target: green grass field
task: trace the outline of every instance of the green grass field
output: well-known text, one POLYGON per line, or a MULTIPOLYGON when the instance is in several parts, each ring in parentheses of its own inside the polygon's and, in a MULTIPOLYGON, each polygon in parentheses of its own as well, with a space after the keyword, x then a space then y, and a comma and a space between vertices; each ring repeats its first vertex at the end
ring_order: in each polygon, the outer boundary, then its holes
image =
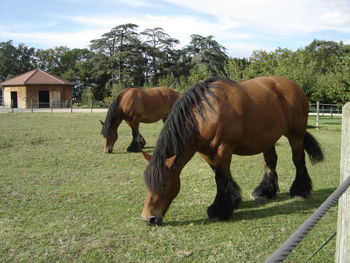
MULTIPOLYGON (((105 114, 35 113, 9 113, 0 115, 0 262, 199 262, 220 262, 251 263, 262 262, 290 236, 339 185, 340 123, 339 119, 331 121, 318 130, 309 130, 322 143, 327 161, 315 166, 308 165, 310 175, 313 180, 314 190, 312 196, 306 200, 290 199, 288 191, 294 177, 294 169, 287 140, 282 138, 277 145, 280 192, 277 199, 261 203, 250 200, 250 193, 261 180, 263 165, 261 155, 248 157, 234 156, 231 166, 232 174, 242 189, 243 203, 231 220, 223 222, 206 220, 206 208, 213 201, 215 194, 215 183, 212 171, 197 155, 186 165, 181 176, 182 189, 165 216, 162 227, 150 227, 145 225, 140 218, 145 192, 143 174, 147 163, 140 154, 125 152, 131 140, 131 130, 123 123, 119 129, 119 138, 113 154, 104 154, 98 119, 104 119, 105 114)), ((336 231, 337 207, 333 207, 284 262, 304 262, 330 236, 336 231)), ((162 123, 141 125, 141 131, 147 142, 146 151, 152 152, 162 123)), ((311 262, 334 262, 335 244, 334 238, 311 262)))

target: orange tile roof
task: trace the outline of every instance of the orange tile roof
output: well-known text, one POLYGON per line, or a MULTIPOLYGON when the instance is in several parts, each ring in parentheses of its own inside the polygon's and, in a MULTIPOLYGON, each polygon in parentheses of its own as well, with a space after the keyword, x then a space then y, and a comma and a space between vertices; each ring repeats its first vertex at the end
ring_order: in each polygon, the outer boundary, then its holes
POLYGON ((34 70, 33 70, 18 76, 5 81, 0 83, 0 86, 13 86, 36 85, 42 85, 46 84, 53 85, 74 85, 72 82, 65 80, 61 78, 48 73, 40 69, 36 69, 34 70))

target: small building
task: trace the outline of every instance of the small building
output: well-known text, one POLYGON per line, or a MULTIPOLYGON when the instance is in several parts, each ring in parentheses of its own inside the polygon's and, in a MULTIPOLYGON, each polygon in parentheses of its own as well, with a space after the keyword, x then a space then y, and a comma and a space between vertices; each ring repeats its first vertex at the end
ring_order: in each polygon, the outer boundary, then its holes
POLYGON ((61 78, 50 74, 40 69, 36 69, 18 76, 0 83, 3 90, 2 98, 4 107, 23 108, 38 108, 61 107, 69 107, 72 99, 72 89, 75 84, 61 78))

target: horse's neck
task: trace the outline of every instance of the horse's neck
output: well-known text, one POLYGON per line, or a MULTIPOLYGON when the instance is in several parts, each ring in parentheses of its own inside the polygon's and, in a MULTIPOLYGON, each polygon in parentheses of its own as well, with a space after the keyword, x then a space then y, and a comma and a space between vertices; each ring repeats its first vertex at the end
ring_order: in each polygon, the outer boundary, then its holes
POLYGON ((122 121, 123 120, 121 116, 116 116, 113 121, 111 125, 112 127, 112 129, 117 130, 119 126, 122 121))
POLYGON ((196 152, 196 148, 195 150, 194 147, 185 147, 182 153, 178 154, 176 158, 175 167, 176 171, 179 173, 181 173, 181 171, 184 167, 192 158, 196 152))

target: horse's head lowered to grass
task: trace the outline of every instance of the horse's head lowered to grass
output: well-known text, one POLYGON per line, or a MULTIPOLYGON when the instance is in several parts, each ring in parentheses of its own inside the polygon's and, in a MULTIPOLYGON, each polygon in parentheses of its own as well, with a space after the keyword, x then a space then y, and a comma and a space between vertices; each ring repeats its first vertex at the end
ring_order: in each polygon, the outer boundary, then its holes
MULTIPOLYGON (((155 189, 148 191, 146 195, 145 206, 143 211, 142 216, 148 224, 153 225, 158 225, 162 224, 162 220, 173 199, 176 197, 180 189, 180 181, 179 176, 180 172, 176 173, 174 165, 175 164, 176 156, 174 156, 165 160, 164 173, 161 182, 154 183, 160 186, 155 189)), ((149 161, 151 161, 152 156, 144 152, 142 152, 145 158, 149 161)))

